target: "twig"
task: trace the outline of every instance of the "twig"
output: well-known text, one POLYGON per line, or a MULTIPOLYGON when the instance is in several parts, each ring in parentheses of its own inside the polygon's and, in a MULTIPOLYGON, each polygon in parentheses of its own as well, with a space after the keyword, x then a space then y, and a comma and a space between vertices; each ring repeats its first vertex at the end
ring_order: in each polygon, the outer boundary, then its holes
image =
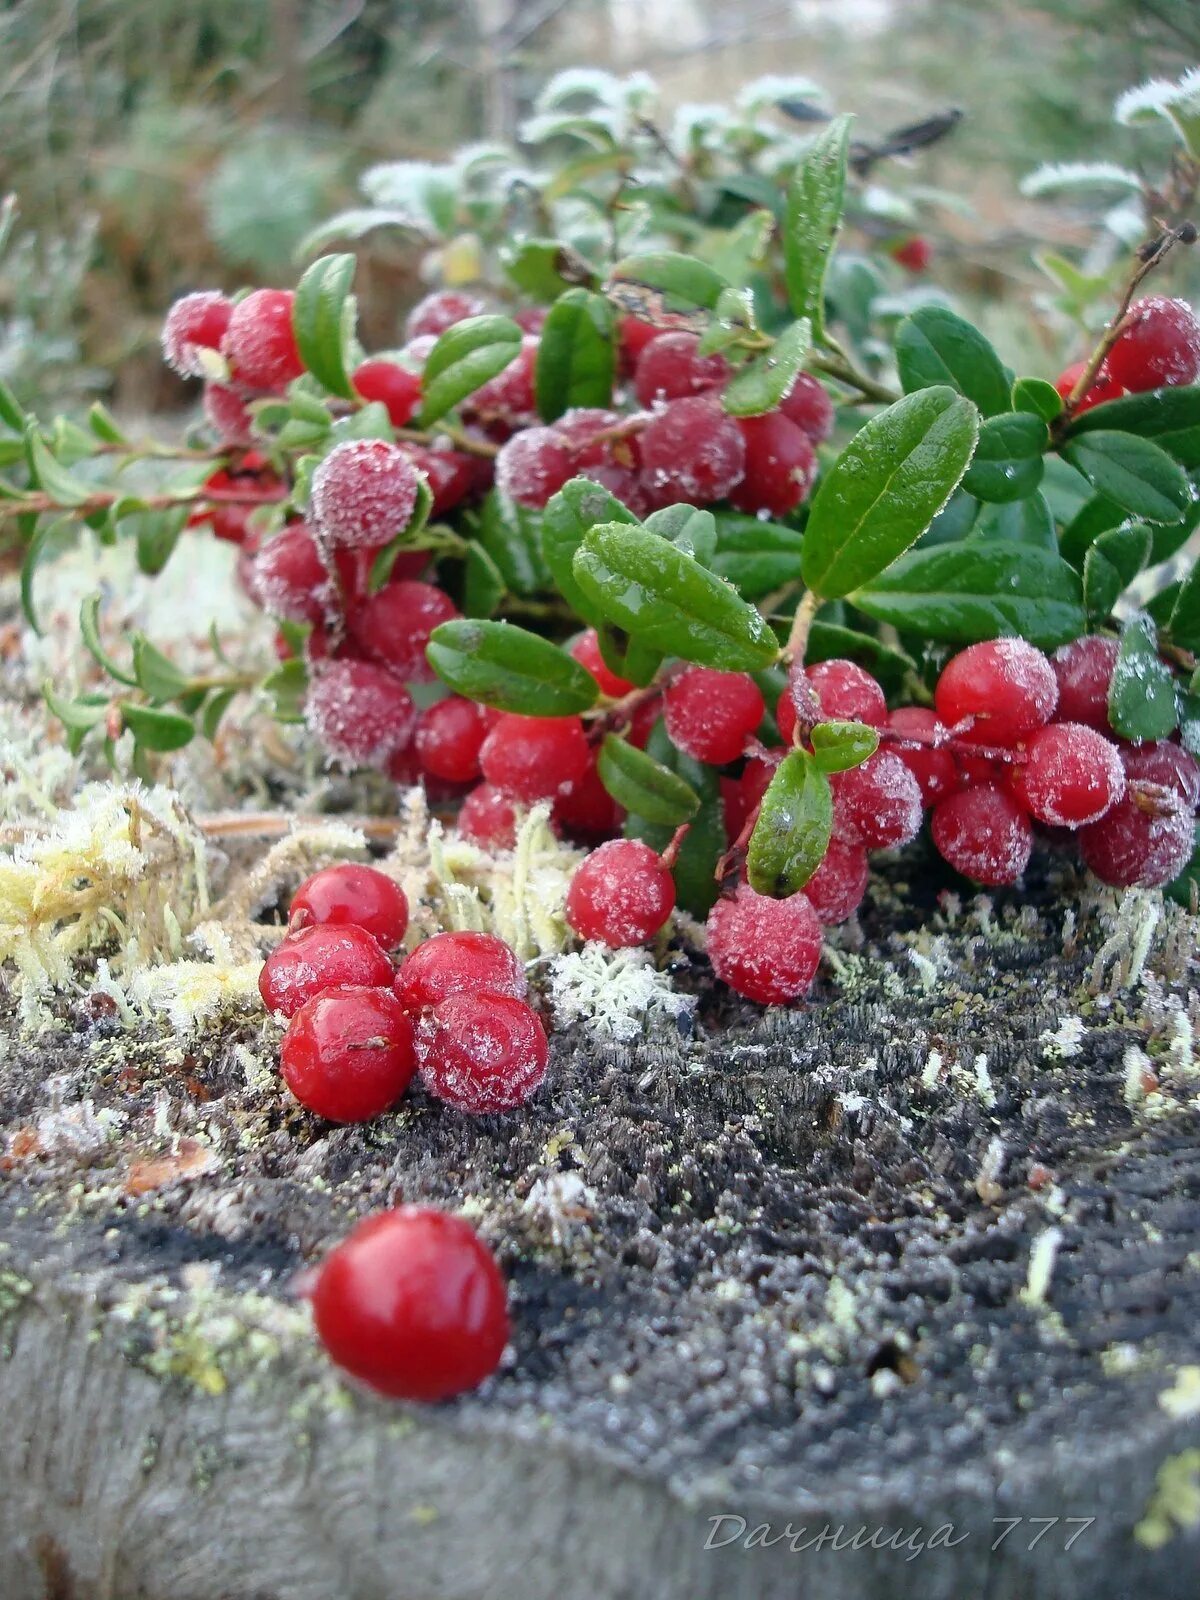
POLYGON ((803 662, 809 634, 819 603, 819 597, 811 590, 805 590, 795 611, 789 636, 782 653, 782 660, 789 664, 794 661, 803 662))

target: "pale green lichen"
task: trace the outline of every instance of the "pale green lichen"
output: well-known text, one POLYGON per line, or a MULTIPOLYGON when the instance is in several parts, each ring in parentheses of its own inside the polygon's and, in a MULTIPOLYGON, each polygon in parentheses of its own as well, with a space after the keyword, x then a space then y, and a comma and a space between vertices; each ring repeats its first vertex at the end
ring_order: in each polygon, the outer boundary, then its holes
POLYGON ((1134 1538, 1147 1549, 1158 1549, 1167 1544, 1180 1531, 1190 1530, 1200 1526, 1200 1449, 1189 1449, 1165 1460, 1158 1470, 1155 1489, 1148 1502, 1143 1516, 1134 1529, 1134 1538))

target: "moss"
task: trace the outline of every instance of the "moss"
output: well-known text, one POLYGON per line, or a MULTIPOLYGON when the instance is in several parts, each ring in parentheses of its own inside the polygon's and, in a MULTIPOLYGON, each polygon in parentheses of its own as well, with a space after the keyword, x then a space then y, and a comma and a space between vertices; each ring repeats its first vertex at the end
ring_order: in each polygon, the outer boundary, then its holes
POLYGON ((1134 1528, 1134 1539, 1148 1549, 1158 1549, 1170 1542, 1178 1532, 1200 1528, 1200 1449, 1189 1449, 1165 1460, 1158 1470, 1155 1489, 1148 1502, 1143 1516, 1134 1528))

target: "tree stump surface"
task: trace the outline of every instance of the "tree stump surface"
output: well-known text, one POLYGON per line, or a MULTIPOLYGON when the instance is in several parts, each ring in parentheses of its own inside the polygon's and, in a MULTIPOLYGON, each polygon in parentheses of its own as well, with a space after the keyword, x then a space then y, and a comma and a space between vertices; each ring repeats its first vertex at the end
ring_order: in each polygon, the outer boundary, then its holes
POLYGON ((1189 1491, 1200 1449, 1200 1078, 1191 1056, 1196 925, 1149 896, 1124 914, 1081 902, 1079 882, 937 909, 932 864, 918 853, 889 869, 805 1008, 761 1013, 708 991, 698 962, 678 975, 691 1009, 623 1044, 581 1026, 556 1033, 547 1088, 519 1114, 470 1122, 415 1092, 396 1114, 362 1128, 330 1129, 281 1097, 256 1017, 183 1042, 122 1029, 97 998, 64 1000, 56 1028, 23 1040, 8 1017, 0 1062, 0 1416, 0 1594, 7 1600, 865 1600, 1194 1598, 1200 1588, 1200 1519, 1189 1491), (496 1248, 513 1287, 512 1359, 480 1392, 432 1409, 393 1405, 340 1383, 314 1342, 291 1282, 363 1213, 401 1199, 462 1207, 496 1248))

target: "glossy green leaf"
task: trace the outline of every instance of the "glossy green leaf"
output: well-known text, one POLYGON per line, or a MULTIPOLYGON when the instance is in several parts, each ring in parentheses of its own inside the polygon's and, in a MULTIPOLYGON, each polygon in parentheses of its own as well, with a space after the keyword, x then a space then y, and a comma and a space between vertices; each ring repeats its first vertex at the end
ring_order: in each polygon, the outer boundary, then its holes
POLYGON ((663 661, 663 654, 639 639, 633 638, 607 621, 601 620, 596 626, 597 639, 602 659, 610 671, 637 687, 644 687, 653 681, 663 661))
POLYGON ((792 323, 779 334, 772 349, 740 369, 724 388, 720 399, 724 410, 733 416, 756 416, 775 410, 791 390, 804 364, 811 342, 811 325, 806 317, 792 323))
POLYGON ((596 525, 623 522, 636 526, 639 520, 606 489, 589 479, 577 478, 571 480, 550 499, 542 515, 541 538, 543 559, 557 588, 574 612, 584 620, 594 623, 604 615, 589 600, 576 581, 573 572, 573 559, 587 532, 596 525))
POLYGON ((503 370, 519 355, 523 336, 520 326, 509 318, 498 315, 481 315, 457 323, 441 335, 427 359, 423 375, 423 402, 420 414, 420 426, 429 427, 503 370))
POLYGON ((130 670, 123 667, 111 657, 101 642, 99 630, 99 614, 101 599, 100 594, 92 594, 83 600, 80 611, 80 632, 85 647, 101 667, 115 680, 130 686, 136 686, 137 680, 130 670))
POLYGON ((1035 378, 1020 378, 1014 382, 1011 392, 1011 409, 1017 412, 1028 412, 1039 416, 1049 425, 1062 413, 1064 403, 1055 386, 1046 380, 1035 378))
POLYGON ((31 425, 26 432, 26 449, 30 473, 35 485, 60 505, 66 507, 78 507, 90 500, 94 492, 91 486, 71 474, 55 457, 47 447, 35 425, 31 425))
POLYGON ((1047 426, 1041 418, 1030 413, 1006 413, 985 420, 981 427, 975 453, 962 482, 963 489, 983 502, 1004 503, 1023 500, 1037 491, 1044 472, 1043 454, 1049 439, 1047 426))
POLYGON ((982 333, 966 320, 943 306, 930 305, 919 308, 899 326, 896 337, 896 358, 902 386, 910 394, 932 386, 948 386, 973 402, 986 419, 1010 410, 1010 380, 996 352, 982 333))
POLYGON ((535 373, 535 389, 538 412, 545 421, 552 422, 572 408, 601 407, 611 404, 615 369, 614 321, 611 306, 604 297, 580 287, 564 292, 553 304, 540 334, 535 373))
POLYGON ((808 319, 814 340, 823 342, 825 282, 843 214, 851 116, 841 115, 833 118, 800 159, 789 187, 783 229, 785 278, 790 306, 796 317, 808 319))
POLYGON ((830 720, 818 723, 813 727, 810 738, 814 761, 820 770, 827 773, 849 770, 860 765, 876 752, 879 745, 879 735, 876 729, 859 721, 830 720))
MULTIPOLYGON (((727 846, 717 770, 679 752, 672 744, 660 719, 652 730, 646 751, 661 765, 684 779, 699 799, 699 807, 690 821, 673 869, 678 905, 692 916, 702 920, 720 894, 715 875, 717 863, 727 846)), ((661 853, 671 841, 676 825, 655 823, 631 813, 624 824, 625 836, 639 838, 661 853)))
POLYGON ((475 538, 491 558, 500 573, 509 592, 523 596, 533 595, 547 588, 549 577, 542 551, 542 513, 518 504, 494 489, 484 499, 475 526, 475 538))
POLYGON ((716 549, 708 564, 720 576, 734 583, 746 599, 756 601, 785 585, 799 580, 803 535, 797 530, 782 524, 764 521, 752 516, 723 511, 716 513, 716 549))
POLYGON ((1100 534, 1118 526, 1127 519, 1127 512, 1102 495, 1094 495, 1086 500, 1064 528, 1060 542, 1060 554, 1080 571, 1087 551, 1100 534))
POLYGON ((124 726, 132 733, 137 744, 144 749, 159 752, 170 752, 185 747, 194 738, 196 730, 191 718, 180 713, 123 701, 120 708, 124 726))
POLYGON ((8 384, 0 379, 0 422, 13 433, 24 435, 31 421, 8 384))
POLYGON ((692 256, 670 251, 660 251, 628 256, 615 265, 605 286, 605 293, 614 304, 633 314, 665 313, 686 315, 702 310, 713 310, 728 284, 719 271, 692 256))
POLYGON ((970 539, 990 540, 1004 539, 1035 546, 1058 554, 1058 540, 1053 518, 1044 496, 1038 491, 1030 496, 1007 503, 995 503, 982 507, 969 534, 970 539))
POLYGON ((699 795, 686 780, 657 761, 649 754, 613 734, 605 736, 598 758, 598 773, 606 791, 629 813, 655 823, 676 827, 694 817, 700 806, 699 795))
POLYGON ((845 595, 874 578, 919 538, 962 479, 975 447, 979 425, 975 406, 948 387, 938 386, 909 395, 877 415, 861 429, 823 479, 812 504, 805 535, 802 568, 808 587, 829 599, 845 595))
POLYGON ((1100 493, 1132 515, 1157 523, 1176 523, 1191 502, 1191 488, 1185 473, 1165 451, 1151 440, 1127 432, 1097 431, 1083 434, 1063 447, 1062 454, 1100 493))
POLYGON ((120 526, 122 533, 132 533, 135 538, 137 563, 140 571, 150 576, 156 576, 164 569, 175 549, 187 521, 188 514, 186 506, 163 510, 148 510, 136 513, 122 520, 120 526))
POLYGON ((425 654, 438 676, 460 695, 503 711, 541 717, 574 716, 593 707, 599 694, 595 679, 578 662, 550 641, 510 623, 466 618, 444 623, 433 631, 425 654))
POLYGON ((818 618, 811 626, 804 658, 808 664, 835 659, 849 659, 866 668, 889 690, 897 689, 909 673, 916 671, 916 663, 900 649, 885 645, 872 635, 818 618))
POLYGON ((748 335, 759 332, 753 293, 750 288, 723 290, 711 319, 701 335, 695 351, 700 356, 710 355, 728 350, 748 335))
POLYGON ((348 375, 349 354, 354 335, 355 304, 351 289, 356 263, 354 254, 346 253, 321 257, 308 267, 296 288, 292 314, 293 328, 300 355, 305 367, 328 391, 345 399, 354 398, 354 391, 348 375))
POLYGON ((802 889, 824 859, 832 833, 833 805, 829 780, 810 753, 795 749, 781 761, 762 800, 759 816, 750 839, 746 865, 749 884, 756 892, 782 899, 802 889))
POLYGON ((171 700, 185 691, 189 680, 186 675, 143 634, 135 633, 132 638, 133 674, 138 684, 153 701, 171 700))
POLYGON ((705 566, 709 565, 716 548, 716 522, 713 513, 705 509, 698 509, 686 504, 676 504, 651 513, 643 522, 646 528, 671 542, 705 566))
MULTIPOLYGON (((1165 387, 1128 395, 1089 409, 1072 420, 1066 430, 1066 438, 1078 438, 1094 432, 1115 430, 1155 440, 1172 455, 1172 440, 1189 438, 1200 426, 1200 385, 1165 387)), ((1185 465, 1192 466, 1199 463, 1186 460, 1185 465)))
POLYGON ((106 443, 126 443, 126 435, 107 407, 101 401, 94 401, 89 409, 88 416, 88 426, 96 437, 106 443))
POLYGON ((469 544, 464 561, 464 581, 463 610, 466 617, 483 618, 492 616, 506 593, 505 580, 495 561, 481 545, 473 541, 469 544))
POLYGON ((1150 529, 1143 524, 1136 523, 1104 532, 1094 541, 1085 557, 1083 571, 1085 608, 1090 617, 1103 621, 1109 616, 1120 596, 1146 564, 1151 550, 1150 529))
POLYGON ((105 719, 110 702, 106 695, 92 694, 71 699, 59 696, 48 680, 43 686, 43 696, 49 709, 69 730, 79 733, 85 733, 105 719))
POLYGON ((775 217, 771 210, 762 208, 747 213, 724 237, 710 255, 711 265, 735 291, 744 288, 752 274, 764 261, 775 224, 775 217))
POLYGON ((1159 656, 1156 630, 1152 621, 1144 613, 1138 613, 1122 629, 1119 653, 1110 685, 1108 703, 1109 719, 1114 731, 1123 738, 1135 741, 1164 739, 1175 730, 1178 720, 1175 680, 1171 671, 1159 656))
POLYGON ((215 691, 204 704, 200 719, 200 728, 205 738, 211 741, 216 737, 221 721, 238 693, 237 689, 232 688, 215 691))
POLYGON ((500 253, 506 275, 523 292, 539 302, 550 302, 571 286, 595 287, 598 281, 595 269, 581 254, 570 246, 553 239, 532 238, 523 240, 500 253))
POLYGON ((778 641, 758 612, 739 597, 736 591, 670 542, 641 527, 616 522, 591 529, 574 557, 573 574, 588 601, 612 622, 654 649, 721 670, 744 671, 768 666, 778 655, 778 641))
POLYGON ((1193 563, 1183 580, 1169 619, 1168 630, 1174 643, 1194 652, 1200 651, 1200 564, 1193 563))

